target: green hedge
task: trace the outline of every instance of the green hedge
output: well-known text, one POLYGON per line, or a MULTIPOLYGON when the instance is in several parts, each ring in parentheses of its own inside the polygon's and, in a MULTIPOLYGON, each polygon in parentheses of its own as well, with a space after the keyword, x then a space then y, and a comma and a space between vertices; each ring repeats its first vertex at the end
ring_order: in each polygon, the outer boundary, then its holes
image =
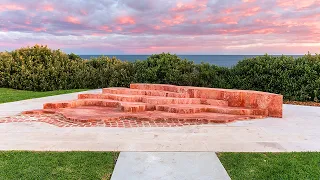
POLYGON ((233 78, 230 82, 234 88, 243 89, 249 89, 276 93, 284 95, 284 98, 289 100, 306 101, 314 101, 318 102, 320 98, 320 55, 313 55, 308 54, 296 59, 287 56, 275 57, 269 56, 267 55, 244 60, 240 62, 230 70, 233 78))
POLYGON ((287 56, 273 57, 268 55, 242 60, 238 64, 231 68, 220 67, 206 63, 196 64, 192 61, 180 59, 178 56, 164 53, 152 55, 145 60, 138 60, 134 62, 128 62, 119 60, 115 58, 103 57, 93 58, 89 60, 83 60, 78 56, 74 54, 66 54, 58 50, 52 50, 45 46, 36 46, 18 49, 11 52, 4 52, 0 53, 0 87, 40 91, 81 88, 98 88, 114 86, 128 87, 130 83, 134 82, 147 83, 161 83, 181 85, 209 87, 224 88, 249 89, 283 94, 285 99, 303 101, 318 101, 320 98, 320 55, 313 55, 308 54, 302 57, 296 59, 287 56))

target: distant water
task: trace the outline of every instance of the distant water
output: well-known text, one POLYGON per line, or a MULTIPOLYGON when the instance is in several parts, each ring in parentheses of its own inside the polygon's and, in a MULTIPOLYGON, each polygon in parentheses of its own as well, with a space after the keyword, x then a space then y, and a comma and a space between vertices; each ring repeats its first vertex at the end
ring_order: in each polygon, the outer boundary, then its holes
MULTIPOLYGON (((196 64, 200 64, 202 62, 208 63, 220 66, 229 67, 236 65, 238 61, 242 60, 245 58, 250 58, 258 56, 262 56, 260 55, 178 55, 180 58, 194 61, 196 64)), ((106 55, 104 56, 112 57, 116 57, 121 60, 128 61, 142 60, 146 60, 150 55, 106 55)), ((85 59, 89 59, 92 57, 97 57, 102 55, 80 55, 81 58, 85 59)), ((295 58, 303 56, 301 55, 290 55, 288 56, 292 56, 295 58)), ((279 55, 275 55, 273 56, 277 56, 279 55)))

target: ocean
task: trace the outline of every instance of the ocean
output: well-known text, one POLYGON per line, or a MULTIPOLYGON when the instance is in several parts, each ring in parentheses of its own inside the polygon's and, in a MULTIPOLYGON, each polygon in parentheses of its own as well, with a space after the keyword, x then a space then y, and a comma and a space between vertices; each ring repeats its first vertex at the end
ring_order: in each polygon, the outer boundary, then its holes
MULTIPOLYGON (((250 58, 258 56, 262 56, 260 55, 178 55, 180 58, 194 61, 196 64, 200 64, 202 62, 208 63, 220 66, 227 67, 231 67, 237 64, 237 62, 244 59, 245 58, 250 58)), ((106 55, 104 56, 112 57, 116 57, 121 60, 128 61, 142 60, 146 60, 150 55, 106 55)), ((97 57, 102 55, 80 55, 81 58, 85 59, 89 59, 92 57, 97 57)), ((296 58, 303 56, 304 55, 288 55, 293 57, 296 58)), ((280 56, 278 55, 273 55, 276 56, 280 56)))

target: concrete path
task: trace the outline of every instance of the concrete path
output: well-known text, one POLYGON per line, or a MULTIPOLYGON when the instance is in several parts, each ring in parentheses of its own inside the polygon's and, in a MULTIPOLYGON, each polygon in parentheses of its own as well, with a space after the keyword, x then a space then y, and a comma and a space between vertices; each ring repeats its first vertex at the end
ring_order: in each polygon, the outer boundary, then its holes
POLYGON ((104 128, 106 127, 84 128, 77 127, 71 128, 59 128, 50 124, 33 122, 34 123, 6 123, 0 124, 0 150, 44 150, 63 151, 67 150, 102 151, 213 151, 254 152, 274 152, 297 151, 320 151, 320 107, 312 107, 288 105, 284 105, 284 118, 280 119, 276 118, 268 118, 259 120, 247 121, 239 121, 234 123, 224 124, 220 124, 163 128, 104 128))
POLYGON ((111 180, 230 180, 230 178, 222 165, 220 161, 214 152, 143 152, 121 152, 114 170, 111 180))
MULTIPOLYGON (((132 179, 198 179, 230 179, 217 158, 214 152, 275 152, 298 151, 320 151, 320 107, 284 105, 284 115, 283 119, 271 118, 249 121, 241 121, 225 124, 218 124, 164 128, 117 128, 95 127, 83 128, 79 127, 67 128, 60 128, 49 124, 37 122, 23 123, 0 123, 0 150, 27 150, 50 151, 70 151, 74 150, 89 151, 133 151, 121 153, 112 178, 113 180, 132 179), (140 153, 135 151, 143 151, 148 153, 140 153), (149 151, 159 151, 153 153, 149 151)), ((68 94, 9 103, 0 104, 0 117, 14 115, 26 110, 41 109, 44 102, 75 99, 78 93, 68 94)), ((99 92, 102 90, 94 90, 90 92, 99 92)))
POLYGON ((25 100, 7 103, 0 104, 0 118, 14 115, 18 114, 23 111, 39 109, 43 109, 43 104, 48 102, 61 101, 77 99, 77 95, 80 93, 101 93, 102 89, 98 89, 96 90, 92 90, 74 93, 65 94, 52 96, 45 97, 32 99, 25 100))

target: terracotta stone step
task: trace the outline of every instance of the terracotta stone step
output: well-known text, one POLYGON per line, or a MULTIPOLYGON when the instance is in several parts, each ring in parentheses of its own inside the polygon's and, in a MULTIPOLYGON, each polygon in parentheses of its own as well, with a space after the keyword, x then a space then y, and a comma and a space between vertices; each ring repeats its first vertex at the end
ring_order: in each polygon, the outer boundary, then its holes
POLYGON ((249 90, 223 89, 215 88, 200 87, 184 86, 177 86, 165 84, 130 84, 130 88, 134 89, 151 90, 160 90, 182 93, 187 93, 189 98, 194 98, 215 99, 224 100, 228 101, 228 105, 234 107, 256 108, 261 109, 268 109, 268 116, 282 118, 282 112, 283 96, 279 94, 275 94, 266 92, 262 92, 249 90))
POLYGON ((142 98, 142 102, 153 105, 170 104, 201 104, 201 99, 197 98, 182 98, 164 97, 150 97, 146 96, 142 98))
POLYGON ((106 99, 77 99, 79 100, 68 101, 58 102, 48 103, 44 104, 43 108, 45 109, 49 109, 66 108, 72 108, 82 106, 94 106, 113 107, 118 107, 119 105, 119 101, 117 101, 106 99))
POLYGON ((176 104, 174 105, 156 105, 156 110, 161 111, 163 111, 173 113, 188 114, 206 112, 219 113, 224 114, 243 115, 258 115, 267 116, 269 112, 265 109, 250 109, 248 108, 230 107, 213 106, 209 105, 198 105, 194 104, 190 105, 182 104, 176 104))
MULTIPOLYGON (((62 115, 66 118, 71 121, 78 122, 89 122, 98 120, 102 120, 106 121, 113 122, 117 121, 121 119, 127 119, 140 121, 144 121, 167 122, 192 122, 213 123, 226 123, 231 122, 237 120, 245 120, 263 118, 263 116, 243 115, 236 115, 213 113, 205 113, 207 112, 192 114, 182 114, 172 113, 160 111, 149 111, 130 113, 120 111, 115 108, 106 107, 90 106, 82 106, 74 108, 69 108, 53 109, 49 110, 50 113, 57 113, 62 115)), ((43 111, 49 111, 45 110, 43 111)))
POLYGON ((102 94, 80 94, 78 95, 78 99, 109 99, 118 101, 133 102, 141 102, 143 97, 144 96, 139 95, 135 95, 119 94, 111 94, 106 93, 102 94))
POLYGON ((200 99, 202 105, 203 104, 207 105, 218 106, 227 107, 228 105, 228 101, 223 100, 209 99, 200 99))
MULTIPOLYGON (((110 94, 104 93, 106 94, 79 94, 78 97, 80 99, 109 99, 118 101, 129 102, 141 102, 141 101, 150 105, 165 104, 202 104, 218 106, 228 106, 228 102, 223 100, 208 99, 192 98, 175 98, 171 97, 145 96, 136 95, 116 94, 110 94)), ((148 106, 151 108, 147 108, 151 110, 152 110, 152 106, 148 106)))
POLYGON ((186 86, 178 86, 166 84, 150 84, 139 83, 135 84, 130 84, 130 88, 132 89, 149 90, 166 91, 174 92, 179 93, 188 93, 188 89, 190 89, 190 87, 186 86))
POLYGON ((49 109, 68 108, 73 108, 83 106, 88 106, 107 107, 118 108, 122 111, 127 112, 139 112, 149 110, 153 110, 156 108, 153 106, 148 106, 144 103, 138 102, 124 102, 107 99, 78 99, 78 100, 62 102, 46 103, 43 108, 45 109, 49 109))
POLYGON ((147 110, 147 108, 146 104, 142 103, 134 103, 122 102, 121 101, 120 106, 121 111, 126 112, 142 112, 147 110))
POLYGON ((131 88, 105 88, 101 91, 104 93, 111 94, 120 94, 135 95, 152 96, 172 97, 181 98, 187 98, 188 96, 188 94, 186 93, 179 93, 167 91, 151 90, 129 89, 131 88))

